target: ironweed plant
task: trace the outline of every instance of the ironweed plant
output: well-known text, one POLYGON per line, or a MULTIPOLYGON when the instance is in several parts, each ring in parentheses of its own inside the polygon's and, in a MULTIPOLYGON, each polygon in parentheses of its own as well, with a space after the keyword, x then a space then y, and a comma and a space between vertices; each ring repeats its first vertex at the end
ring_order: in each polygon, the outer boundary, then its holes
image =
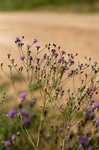
MULTIPOLYGON (((26 45, 24 41, 24 36, 21 38, 16 38, 15 43, 17 45, 19 52, 19 61, 17 62, 10 53, 7 54, 8 60, 11 63, 8 65, 9 71, 8 76, 14 88, 16 80, 14 75, 17 74, 17 79, 22 79, 22 82, 19 80, 19 84, 22 89, 24 81, 26 90, 18 92, 16 90, 16 94, 18 101, 17 106, 9 110, 5 118, 10 121, 10 125, 8 124, 7 130, 4 134, 8 136, 1 135, 3 136, 0 138, 1 144, 2 149, 22 149, 45 150, 43 149, 50 150, 99 150, 99 103, 98 99, 95 100, 98 94, 99 88, 99 66, 97 62, 93 62, 90 57, 85 57, 81 62, 77 53, 76 54, 72 53, 62 50, 60 46, 58 46, 54 43, 49 43, 42 47, 38 44, 38 40, 34 39, 30 45, 26 45)), ((5 74, 5 64, 1 62, 1 69, 5 74)))

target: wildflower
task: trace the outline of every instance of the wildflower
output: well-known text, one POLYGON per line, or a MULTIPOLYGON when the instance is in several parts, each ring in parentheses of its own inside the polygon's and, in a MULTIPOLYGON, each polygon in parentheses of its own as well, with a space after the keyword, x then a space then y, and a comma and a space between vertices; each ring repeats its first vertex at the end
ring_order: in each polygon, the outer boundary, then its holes
POLYGON ((93 104, 95 101, 96 100, 90 99, 88 102, 91 104, 93 104))
POLYGON ((23 125, 27 125, 30 124, 30 120, 28 119, 24 119, 23 121, 23 125))
POLYGON ((85 118, 87 120, 93 120, 95 117, 95 113, 93 112, 88 111, 87 113, 86 111, 85 118))
POLYGON ((47 58, 47 54, 45 53, 43 57, 44 57, 45 60, 47 58))
POLYGON ((10 111, 9 111, 7 115, 9 116, 7 117, 11 117, 11 118, 15 116, 16 116, 17 113, 16 110, 12 110, 10 111))
POLYGON ((29 59, 30 59, 31 62, 33 59, 33 57, 31 55, 29 59))
POLYGON ((79 144, 79 149, 82 149, 83 147, 83 145, 81 144, 79 144))
POLYGON ((57 50, 53 49, 51 51, 53 55, 57 52, 55 51, 57 50))
POLYGON ((36 46, 36 47, 38 51, 41 47, 40 46, 36 46))
POLYGON ((29 112, 24 109, 21 109, 20 112, 23 116, 29 116, 29 112))
POLYGON ((39 40, 35 39, 34 38, 33 43, 37 43, 38 41, 39 40))
POLYGON ((17 43, 21 41, 19 37, 16 37, 15 43, 17 43))
POLYGON ((58 61, 58 63, 64 63, 64 57, 61 57, 58 61))
POLYGON ((83 136, 80 136, 78 141, 79 141, 80 144, 84 144, 88 143, 88 138, 83 136))
POLYGON ((98 108, 99 108, 99 103, 95 103, 97 104, 94 104, 93 109, 94 110, 98 108))
POLYGON ((9 140, 3 142, 4 146, 8 147, 12 145, 12 142, 9 140))
POLYGON ((74 69, 76 70, 71 70, 68 75, 68 77, 70 77, 76 74, 77 74, 78 70, 79 69, 74 69))
POLYGON ((67 140, 71 139, 70 138, 70 136, 65 136, 64 138, 67 140))
POLYGON ((24 56, 20 56, 20 60, 22 60, 23 61, 25 57, 24 56))
POLYGON ((63 72, 68 69, 66 66, 61 66, 61 71, 63 71, 63 72))
POLYGON ((66 53, 63 49, 61 52, 62 55, 66 54, 66 53))
POLYGON ((39 63, 40 59, 41 58, 37 58, 37 63, 39 63))
POLYGON ((54 56, 57 57, 58 57, 58 53, 55 53, 54 56))
POLYGON ((15 140, 16 139, 16 135, 12 135, 11 140, 15 140))
POLYGON ((89 145, 88 150, 96 150, 91 146, 90 147, 89 145))
POLYGON ((95 126, 98 127, 99 127, 99 118, 96 118, 95 122, 95 126))
POLYGON ((23 100, 27 97, 27 93, 25 92, 23 92, 19 94, 19 98, 22 100, 23 100))
POLYGON ((70 59, 68 63, 69 63, 69 66, 72 66, 75 62, 74 61, 70 59))
POLYGON ((83 105, 84 109, 88 110, 89 108, 88 104, 85 104, 83 105))

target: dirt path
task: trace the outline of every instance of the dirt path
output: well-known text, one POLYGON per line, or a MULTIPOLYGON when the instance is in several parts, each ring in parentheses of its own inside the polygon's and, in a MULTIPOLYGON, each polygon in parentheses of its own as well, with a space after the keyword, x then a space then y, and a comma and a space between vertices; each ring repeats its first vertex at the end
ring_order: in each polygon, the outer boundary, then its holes
POLYGON ((39 13, 0 13, 0 62, 3 61, 5 62, 7 59, 6 60, 6 55, 10 50, 16 57, 18 53, 16 47, 14 43, 14 41, 17 36, 21 36, 24 35, 28 41, 32 41, 33 38, 36 38, 42 42, 40 43, 51 42, 55 42, 63 47, 61 48, 64 49, 68 51, 72 51, 77 52, 79 53, 81 57, 84 56, 90 56, 95 60, 99 60, 99 14, 93 14, 95 15, 89 14, 85 15, 79 14, 66 14, 60 13, 62 14, 51 13, 45 12, 47 13, 41 13, 37 12, 39 13))
POLYGON ((8 49, 13 49, 14 54, 15 53, 17 52, 14 50, 14 45, 13 43, 16 36, 26 35, 26 39, 32 40, 33 38, 37 38, 41 41, 44 42, 53 41, 61 45, 64 49, 69 50, 67 51, 72 50, 80 53, 80 55, 86 55, 91 56, 98 61, 99 57, 99 14, 93 14, 95 15, 89 14, 85 15, 79 14, 66 14, 60 13, 62 14, 51 13, 45 12, 47 13, 34 12, 36 13, 0 13, 0 58, 1 56, 4 60, 5 59, 4 55, 10 50, 8 49))

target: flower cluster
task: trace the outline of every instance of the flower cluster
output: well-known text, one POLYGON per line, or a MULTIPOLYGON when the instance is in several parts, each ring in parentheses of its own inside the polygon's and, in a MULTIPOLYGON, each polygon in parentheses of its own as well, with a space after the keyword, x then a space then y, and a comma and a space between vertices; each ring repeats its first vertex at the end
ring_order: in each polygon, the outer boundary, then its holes
MULTIPOLYGON (((7 118, 18 123, 18 128, 16 132, 10 136, 9 140, 4 139, 2 143, 4 147, 14 147, 16 143, 17 139, 19 139, 26 143, 29 141, 28 145, 32 145, 34 150, 50 149, 71 150, 99 150, 99 119, 98 115, 99 111, 99 101, 95 99, 98 94, 99 88, 99 67, 97 62, 93 62, 90 57, 85 57, 83 61, 79 60, 79 56, 78 53, 74 53, 68 52, 62 49, 54 43, 48 43, 43 47, 38 44, 38 39, 33 39, 32 44, 25 45, 24 36, 21 38, 16 37, 15 43, 18 47, 19 53, 19 62, 16 62, 12 55, 9 52, 7 55, 10 65, 8 66, 10 69, 10 76, 16 71, 19 75, 23 75, 24 80, 23 81, 26 86, 26 90, 17 92, 18 104, 15 108, 10 110, 7 114, 7 118), (36 93, 36 97, 34 96, 36 93)), ((3 63, 1 63, 1 67, 2 71, 4 70, 3 63)), ((15 84, 15 80, 11 82, 15 84)), ((19 85, 23 83, 19 83, 19 85)))

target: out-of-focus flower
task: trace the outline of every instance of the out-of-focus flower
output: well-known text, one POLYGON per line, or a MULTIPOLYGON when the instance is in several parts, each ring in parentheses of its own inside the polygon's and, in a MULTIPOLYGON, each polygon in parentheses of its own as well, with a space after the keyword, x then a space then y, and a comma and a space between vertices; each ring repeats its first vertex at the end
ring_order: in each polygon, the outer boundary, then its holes
POLYGON ((88 150, 96 150, 91 146, 90 147, 89 145, 88 150))
POLYGON ((19 94, 19 98, 22 100, 24 100, 27 96, 28 94, 26 92, 22 92, 19 94))
POLYGON ((36 46, 37 50, 39 50, 41 48, 38 44, 38 46, 36 46))
POLYGON ((66 54, 66 53, 63 49, 61 52, 62 55, 66 54))
POLYGON ((28 119, 24 119, 23 121, 23 125, 27 125, 30 124, 30 120, 28 119))
POLYGON ((92 112, 88 111, 87 113, 86 111, 85 118, 87 120, 93 120, 95 117, 96 116, 94 112, 92 112))
POLYGON ((80 144, 87 144, 88 142, 88 138, 83 136, 80 136, 78 140, 80 144))
POLYGON ((26 110, 25 109, 21 109, 20 112, 23 116, 29 116, 30 113, 26 110))
POLYGON ((99 103, 97 103, 93 105, 93 109, 95 110, 95 109, 99 108, 99 103))
POLYGON ((37 39, 33 39, 33 43, 37 43, 39 41, 37 39))
POLYGON ((9 140, 3 142, 4 146, 8 147, 12 145, 12 142, 9 140))
POLYGON ((87 101, 91 104, 92 104, 96 101, 95 100, 91 99, 87 101))
POLYGON ((11 117, 11 118, 15 116, 16 116, 17 113, 16 110, 12 110, 10 111, 9 111, 7 115, 9 116, 7 117, 11 117))
POLYGON ((23 60, 26 58, 24 56, 20 56, 20 60, 24 61, 23 60))
POLYGON ((21 41, 19 37, 16 37, 15 43, 17 43, 21 41))
POLYGON ((11 140, 15 140, 16 139, 16 135, 12 135, 11 140))
POLYGON ((95 126, 98 127, 99 127, 99 118, 96 118, 95 122, 95 126))

